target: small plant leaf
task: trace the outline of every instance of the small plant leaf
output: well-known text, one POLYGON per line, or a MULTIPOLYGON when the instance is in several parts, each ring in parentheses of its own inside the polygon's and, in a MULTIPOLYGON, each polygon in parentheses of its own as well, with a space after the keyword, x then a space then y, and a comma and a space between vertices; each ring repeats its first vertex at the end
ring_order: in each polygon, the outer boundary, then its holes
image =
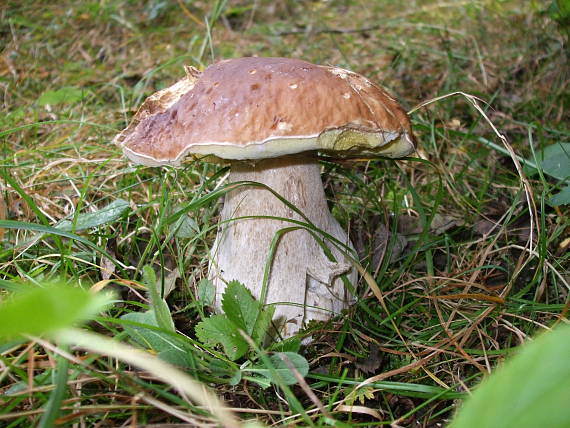
POLYGON ((175 332, 175 327, 170 312, 169 308, 166 302, 162 297, 159 289, 160 285, 157 280, 156 275, 152 267, 146 264, 143 268, 143 280, 148 289, 151 302, 151 305, 159 327, 167 331, 175 332))
POLYGON ((258 317, 255 323, 251 336, 254 341, 258 345, 262 343, 265 336, 271 325, 275 310, 275 306, 267 306, 264 308, 259 310, 258 317))
POLYGON ((143 324, 140 326, 125 324, 122 325, 124 329, 130 337, 144 347, 156 350, 167 349, 159 331, 152 329, 145 328, 144 325, 155 327, 158 327, 155 315, 153 311, 147 311, 143 312, 131 312, 121 316, 121 319, 135 323, 143 324))
MULTIPOLYGON (((115 222, 129 209, 129 204, 126 200, 118 199, 106 206, 93 213, 82 213, 77 216, 75 224, 75 231, 80 231, 115 222)), ((73 222, 69 220, 64 220, 55 227, 58 229, 66 231, 72 231, 73 227, 73 222)))
MULTIPOLYGON (((560 180, 570 177, 570 143, 565 143, 559 142, 545 147, 544 149, 536 153, 536 164, 542 167, 544 173, 550 176, 560 180)), ((536 169, 528 167, 525 167, 525 172, 529 175, 533 175, 537 173, 536 169)))
POLYGON ((222 308, 226 316, 237 326, 242 329, 251 337, 259 311, 259 305, 255 300, 248 289, 238 281, 230 281, 225 290, 222 299, 222 308))
POLYGON ((360 404, 364 405, 367 399, 374 400, 374 393, 375 389, 370 386, 365 386, 360 388, 354 387, 350 391, 346 396, 345 401, 348 406, 353 406, 357 400, 360 404))
POLYGON ((132 312, 121 316, 121 319, 141 325, 131 325, 126 323, 122 325, 124 329, 131 338, 147 349, 151 349, 159 353, 163 351, 167 351, 172 349, 176 349, 185 352, 183 347, 180 342, 173 336, 162 330, 157 321, 154 311, 151 310, 143 312, 132 312))
POLYGON ((301 345, 301 340, 298 336, 294 336, 273 344, 269 348, 270 351, 277 352, 289 352, 298 353, 300 349, 301 345))
POLYGON ((295 368, 303 378, 308 374, 309 369, 309 365, 306 359, 297 353, 289 352, 281 352, 272 355, 269 359, 273 369, 264 366, 258 365, 243 369, 243 371, 248 371, 266 377, 271 383, 291 385, 297 383, 297 380, 289 365, 295 368))
POLYGON ((176 366, 185 368, 189 368, 194 366, 194 362, 191 357, 192 353, 189 351, 180 350, 180 349, 173 348, 164 350, 158 353, 158 357, 164 361, 176 366))
POLYGON ((207 345, 212 346, 219 344, 223 346, 225 354, 233 361, 245 355, 249 348, 248 344, 239 332, 237 326, 224 314, 212 316, 198 323, 195 330, 198 338, 201 342, 207 345))
POLYGON ((549 199, 548 203, 553 206, 567 205, 570 204, 570 184, 569 184, 551 198, 549 199))
POLYGON ((108 294, 94 294, 80 288, 59 283, 36 288, 30 288, 9 297, 0 302, 0 340, 13 339, 25 334, 40 336, 52 333, 61 329, 71 327, 79 322, 90 319, 102 310, 111 302, 112 296, 108 294))
MULTIPOLYGON (((202 321, 196 327, 196 334, 201 342, 208 345, 222 344, 224 351, 229 358, 233 360, 240 358, 248 351, 249 347, 240 330, 252 338, 256 344, 260 344, 269 328, 274 312, 274 307, 263 308, 253 297, 248 289, 238 281, 230 281, 227 286, 222 297, 222 308, 225 314, 215 315, 202 321)), ((205 283, 202 287, 210 287, 205 283)))
POLYGON ((39 105, 47 105, 72 104, 80 101, 84 98, 85 92, 84 90, 79 88, 73 87, 63 87, 56 90, 49 90, 45 92, 39 97, 38 102, 39 105))
POLYGON ((220 378, 224 378, 230 385, 236 385, 240 382, 242 377, 242 373, 237 366, 233 365, 226 361, 218 359, 215 359, 209 362, 209 368, 212 374, 220 378))
POLYGON ((519 353, 485 380, 465 403, 451 423, 450 428, 505 428, 566 427, 570 426, 570 408, 569 404, 570 390, 570 325, 563 325, 555 330, 544 333, 531 342, 524 345, 519 353))
POLYGON ((238 281, 230 281, 225 290, 222 299, 222 308, 226 316, 237 326, 243 330, 253 339, 256 344, 260 344, 270 326, 275 309, 274 307, 270 306, 263 308, 259 302, 255 300, 250 291, 242 284, 238 281))
POLYGON ((215 287, 212 281, 208 279, 204 278, 198 284, 198 288, 197 293, 198 301, 204 306, 209 306, 213 305, 215 297, 215 287))
POLYGON ((175 231, 175 236, 182 239, 186 239, 191 238, 195 236, 199 233, 199 229, 197 223, 194 219, 187 215, 183 215, 174 223, 173 228, 175 231))

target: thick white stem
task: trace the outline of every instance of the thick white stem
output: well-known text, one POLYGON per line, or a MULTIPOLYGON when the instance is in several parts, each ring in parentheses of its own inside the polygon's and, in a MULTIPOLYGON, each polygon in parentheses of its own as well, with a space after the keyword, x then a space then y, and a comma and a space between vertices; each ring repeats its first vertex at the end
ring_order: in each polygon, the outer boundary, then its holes
MULTIPOLYGON (((347 258, 334 246, 327 242, 336 261, 331 261, 313 236, 305 228, 285 232, 279 241, 272 261, 265 304, 279 303, 276 307, 275 318, 281 327, 281 334, 285 337, 292 335, 310 320, 326 320, 346 307, 351 300, 339 275, 347 273, 350 281, 355 284, 356 274, 347 258)), ((278 231, 295 225, 291 222, 269 219, 233 219, 245 216, 270 216, 306 221, 266 189, 249 186, 241 186, 227 193, 221 214, 219 231, 214 245, 209 275, 216 287, 216 304, 219 309, 221 297, 227 282, 236 279, 245 284, 258 299, 262 292, 263 278, 271 243, 278 231)), ((265 184, 286 199, 307 216, 314 226, 353 248, 347 236, 328 210, 318 164, 313 158, 288 157, 259 161, 255 163, 236 162, 232 164, 229 182, 252 181, 265 184)))

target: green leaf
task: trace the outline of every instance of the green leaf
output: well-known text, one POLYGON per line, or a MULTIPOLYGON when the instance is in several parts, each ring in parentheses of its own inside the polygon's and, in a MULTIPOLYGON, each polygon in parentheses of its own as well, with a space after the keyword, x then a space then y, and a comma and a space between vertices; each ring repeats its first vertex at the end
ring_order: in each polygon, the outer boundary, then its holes
POLYGON ((272 305, 262 308, 260 303, 256 301, 249 290, 242 284, 238 281, 230 281, 225 290, 222 299, 222 308, 226 316, 237 326, 243 330, 253 339, 256 344, 260 344, 270 326, 275 309, 272 305))
POLYGON ((0 228, 23 230, 51 234, 58 236, 65 237, 80 242, 95 251, 103 255, 110 260, 116 265, 119 265, 116 259, 106 251, 87 239, 75 234, 57 229, 53 227, 32 223, 9 220, 0 220, 0 228))
POLYGON ((49 334, 61 329, 69 327, 93 317, 102 310, 110 303, 112 298, 110 294, 94 294, 80 288, 60 283, 47 285, 41 288, 30 288, 7 298, 0 303, 0 340, 7 340, 19 337, 25 334, 38 336, 49 334))
POLYGON ((292 337, 288 338, 276 343, 273 343, 269 348, 270 351, 277 352, 289 352, 298 353, 300 349, 301 345, 301 340, 297 335, 292 337))
POLYGON ((309 369, 309 365, 306 359, 297 353, 289 352, 281 352, 272 355, 269 359, 272 366, 272 368, 258 365, 243 369, 243 371, 247 371, 261 375, 267 378, 271 382, 275 384, 282 384, 291 385, 297 383, 297 379, 287 363, 287 362, 298 371, 301 376, 304 377, 308 374, 309 369))
POLYGON ((237 366, 226 361, 218 359, 214 359, 209 362, 209 369, 214 376, 227 380, 230 385, 237 385, 241 381, 242 373, 237 366))
POLYGON ((345 401, 348 406, 353 406, 357 400, 363 405, 365 404, 367 400, 371 400, 375 399, 374 394, 375 389, 370 386, 365 386, 358 389, 355 385, 346 396, 345 401))
POLYGON ((548 203, 553 206, 567 205, 570 204, 570 185, 568 185, 565 187, 558 193, 548 200, 548 203))
POLYGON ((149 291, 151 305, 159 327, 167 331, 175 332, 175 328, 168 305, 161 295, 159 288, 159 284, 157 280, 156 275, 152 267, 146 264, 142 269, 143 273, 143 280, 149 291))
POLYGON ((132 312, 121 316, 121 319, 141 325, 135 325, 123 324, 123 327, 130 337, 144 347, 159 352, 168 350, 177 347, 176 341, 173 337, 162 331, 157 321, 154 311, 151 310, 143 312, 132 312), (152 327, 147 328, 146 326, 152 327))
POLYGON ((534 428, 538 427, 559 428, 570 427, 570 325, 563 325, 552 331, 544 333, 531 342, 524 345, 519 353, 485 380, 474 392, 459 411, 449 428, 534 428))
POLYGON ((80 101, 84 98, 85 90, 79 88, 73 87, 63 87, 56 90, 49 90, 45 92, 39 97, 38 102, 39 105, 45 105, 72 104, 80 101))
POLYGON ((152 329, 145 328, 145 325, 159 328, 153 311, 146 311, 144 312, 132 312, 122 315, 119 319, 139 324, 139 325, 122 324, 123 328, 132 339, 144 347, 158 351, 162 349, 167 349, 167 347, 163 346, 164 342, 159 331, 152 329))
POLYGON ((198 288, 197 293, 198 301, 204 306, 209 306, 213 305, 215 297, 215 293, 216 289, 212 281, 208 279, 204 278, 205 279, 200 280, 198 284, 198 288))
POLYGON ((199 229, 197 223, 194 219, 187 215, 183 215, 176 221, 172 227, 175 231, 175 236, 179 238, 186 239, 191 238, 195 236, 199 233, 199 229))
MULTIPOLYGON (((536 152, 536 164, 542 167, 544 173, 560 180, 570 177, 570 143, 563 143, 559 142, 545 147, 542 151, 536 152)), ((537 173, 536 169, 528 167, 525 167, 525 173, 528 175, 533 175, 537 173)))
MULTIPOLYGON (((64 398, 68 392, 68 386, 67 384, 69 372, 69 359, 58 354, 56 357, 57 365, 54 378, 55 382, 54 388, 50 393, 50 397, 47 403, 44 407, 45 411, 42 415, 37 428, 44 428, 53 427, 58 416, 59 416, 64 398)), ((69 352, 68 346, 65 346, 63 350, 69 352)))
MULTIPOLYGON (((129 209, 129 204, 126 200, 118 199, 106 206, 93 213, 85 213, 79 214, 75 220, 75 231, 80 231, 115 222, 129 209)), ((68 231, 72 231, 73 227, 73 222, 69 220, 64 220, 54 227, 60 230, 68 231)))
POLYGON ((257 318, 259 310, 259 304, 256 302, 251 293, 245 286, 238 281, 229 281, 222 298, 222 308, 226 316, 237 326, 246 332, 251 337, 257 318))
POLYGON ((198 338, 201 342, 207 345, 212 346, 219 344, 223 346, 225 354, 233 361, 245 355, 249 348, 248 344, 239 332, 237 326, 229 320, 227 316, 223 315, 214 315, 198 323, 195 330, 198 338))
POLYGON ((251 336, 254 341, 258 345, 262 343, 269 328, 270 328, 273 317, 275 310, 275 306, 267 306, 260 310, 252 332, 251 336))
POLYGON ((189 368, 194 366, 194 362, 191 356, 192 355, 191 351, 182 350, 174 348, 164 350, 158 353, 158 357, 164 361, 179 367, 185 368, 189 368))
MULTIPOLYGON (((248 289, 238 281, 230 281, 227 286, 222 297, 222 307, 224 314, 216 315, 204 320, 197 325, 196 332, 200 342, 211 345, 222 344, 224 351, 229 358, 233 360, 240 358, 248 351, 249 347, 239 330, 243 331, 253 339, 256 344, 261 343, 270 325, 274 312, 274 307, 269 307, 262 309, 260 304, 255 300, 248 289)), ((209 283, 204 283, 203 288, 209 287, 209 283)))

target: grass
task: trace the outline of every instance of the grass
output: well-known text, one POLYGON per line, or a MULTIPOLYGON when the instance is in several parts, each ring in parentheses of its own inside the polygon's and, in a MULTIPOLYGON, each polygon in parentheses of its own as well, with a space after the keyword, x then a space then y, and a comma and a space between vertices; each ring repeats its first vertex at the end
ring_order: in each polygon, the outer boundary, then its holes
MULTIPOLYGON (((0 117, 0 220, 14 221, 0 231, 0 280, 37 283, 57 277, 89 287, 115 290, 117 302, 89 324, 87 329, 129 344, 128 356, 142 346, 127 335, 128 322, 120 316, 154 307, 144 291, 143 266, 152 265, 166 290, 168 305, 178 333, 170 336, 186 351, 185 374, 209 386, 237 418, 268 424, 320 425, 381 426, 444 426, 470 389, 532 335, 568 317, 570 217, 565 206, 553 207, 547 202, 561 184, 543 174, 526 179, 516 167, 514 154, 528 160, 544 146, 569 139, 568 40, 539 4, 510 1, 450 2, 426 1, 402 10, 400 1, 331 1, 129 2, 120 0, 44 3, 31 0, 0 5, 0 81, 4 113, 0 117), (137 167, 129 164, 109 141, 126 123, 144 97, 182 77, 184 63, 201 68, 220 58, 255 55, 300 57, 313 62, 335 64, 360 72, 390 88, 407 108, 458 90, 479 97, 480 114, 465 97, 449 97, 416 110, 412 116, 420 147, 414 158, 400 163, 323 161, 323 175, 333 214, 349 232, 359 254, 363 274, 356 288, 359 303, 333 322, 310 326, 314 341, 300 351, 311 364, 304 385, 260 387, 247 379, 231 386, 227 375, 237 364, 196 341, 194 326, 209 313, 198 293, 200 281, 206 277, 209 250, 214 239, 226 171, 218 165, 189 161, 182 170, 137 167), (85 217, 119 200, 126 201, 124 210, 95 226, 82 227, 85 217), (378 245, 387 228, 393 232, 387 248, 378 245), (486 116, 506 139, 507 147, 492 130, 486 116), (63 221, 70 221, 70 229, 57 228, 63 221)), ((216 419, 156 367, 137 364, 136 357, 119 359, 111 346, 76 336, 50 341, 36 338, 0 346, 0 426, 12 427, 63 425, 86 426, 158 426, 169 423, 213 425, 216 419)), ((262 349, 252 354, 261 362, 268 358, 262 349)))

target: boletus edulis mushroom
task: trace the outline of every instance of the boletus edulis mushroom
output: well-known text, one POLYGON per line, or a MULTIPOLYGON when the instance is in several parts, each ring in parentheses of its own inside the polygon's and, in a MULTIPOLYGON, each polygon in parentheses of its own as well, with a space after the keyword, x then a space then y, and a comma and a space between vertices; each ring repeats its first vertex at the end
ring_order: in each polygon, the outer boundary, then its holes
POLYGON ((354 283, 356 275, 346 254, 352 248, 348 236, 328 210, 316 152, 324 152, 339 157, 378 155, 393 158, 406 156, 414 150, 414 140, 408 115, 388 92, 361 75, 336 67, 315 65, 298 59, 246 57, 218 62, 202 71, 186 67, 186 77, 175 84, 150 96, 139 109, 129 126, 114 139, 131 161, 151 166, 170 165, 178 166, 189 155, 223 160, 231 165, 229 182, 251 181, 264 184, 291 203, 286 204, 265 187, 242 185, 226 193, 217 236, 212 249, 209 276, 216 286, 217 305, 228 281, 238 280, 247 286, 256 298, 265 297, 265 304, 276 304, 275 318, 283 337, 291 336, 308 321, 326 319, 346 308, 351 299, 340 276, 344 274, 354 283), (283 229, 277 242, 272 259, 268 261, 268 255, 276 234, 283 229), (267 262, 270 267, 266 290, 262 296, 262 286, 267 262), (304 214, 304 219, 292 206, 304 214))

